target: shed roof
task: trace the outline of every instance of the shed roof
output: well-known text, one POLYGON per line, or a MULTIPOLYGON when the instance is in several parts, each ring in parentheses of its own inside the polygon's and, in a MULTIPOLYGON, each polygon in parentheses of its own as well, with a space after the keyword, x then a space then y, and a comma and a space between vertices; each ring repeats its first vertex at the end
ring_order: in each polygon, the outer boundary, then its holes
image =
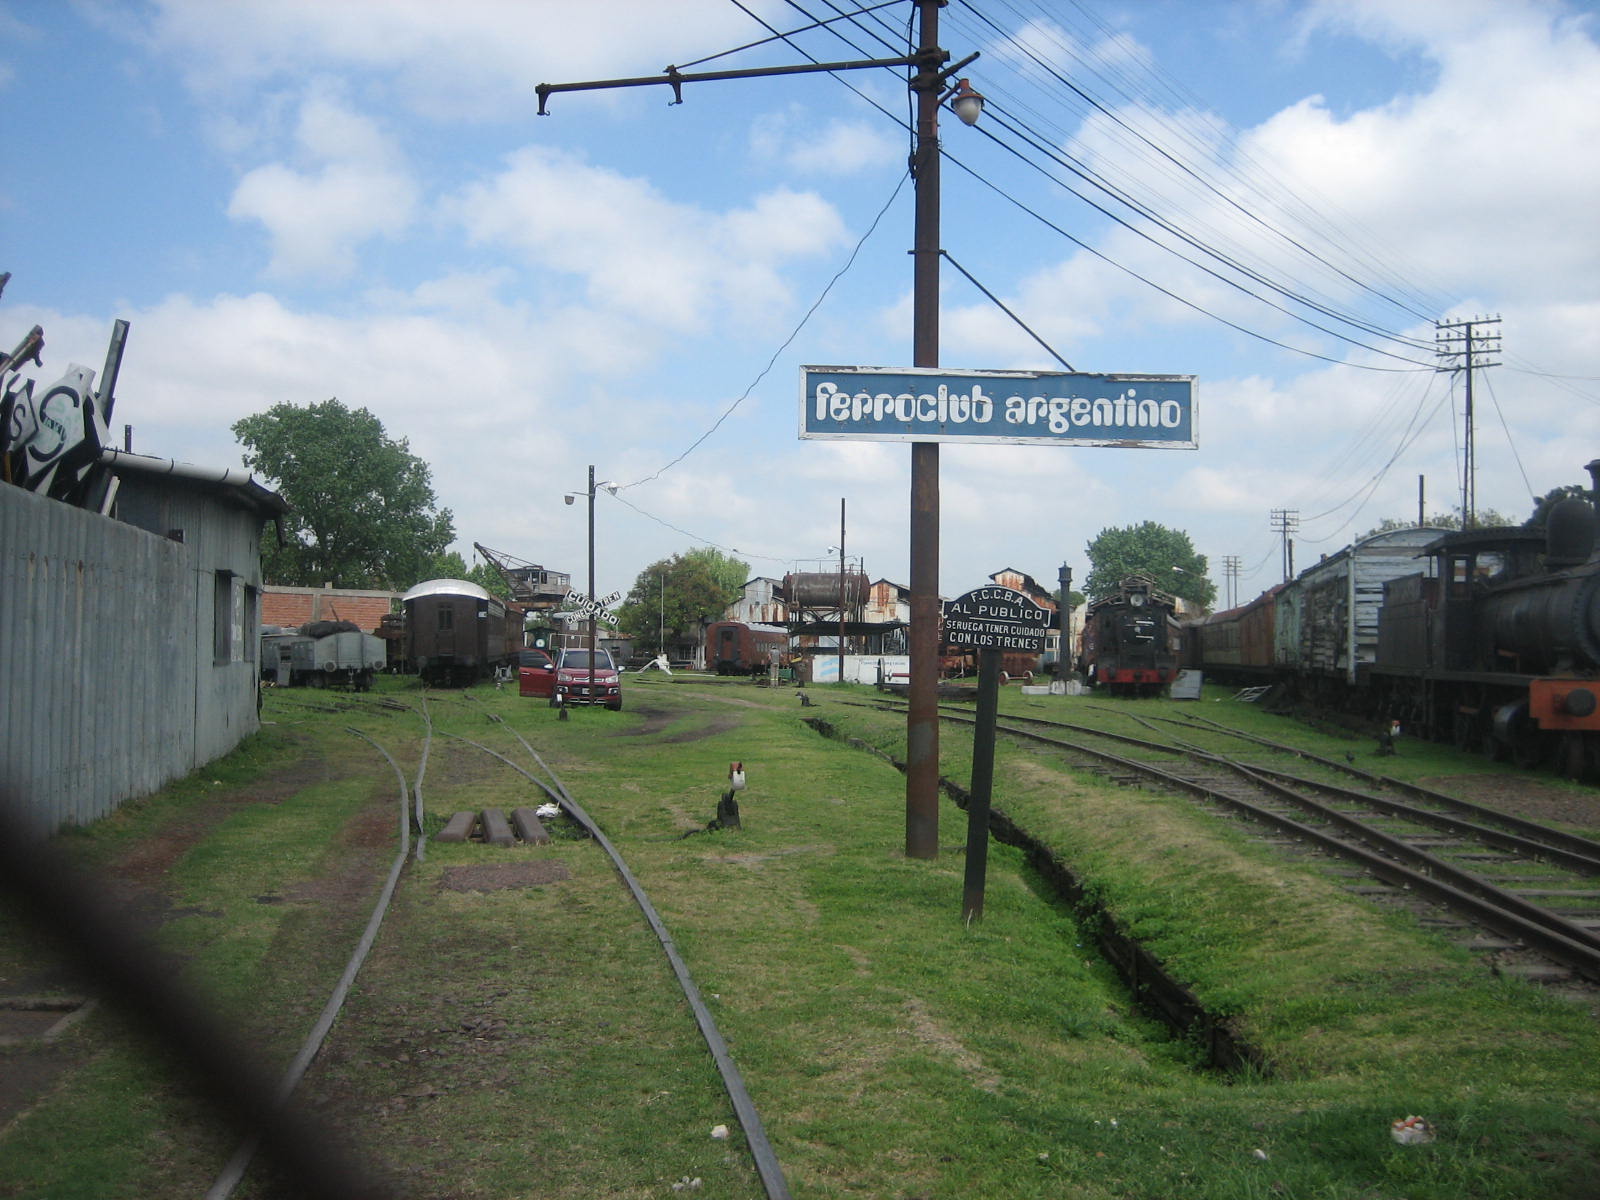
POLYGON ((289 511, 291 507, 281 495, 263 485, 247 472, 225 468, 210 468, 113 449, 103 449, 100 456, 100 463, 118 477, 136 476, 151 478, 166 477, 183 486, 222 498, 268 518, 275 517, 289 511))

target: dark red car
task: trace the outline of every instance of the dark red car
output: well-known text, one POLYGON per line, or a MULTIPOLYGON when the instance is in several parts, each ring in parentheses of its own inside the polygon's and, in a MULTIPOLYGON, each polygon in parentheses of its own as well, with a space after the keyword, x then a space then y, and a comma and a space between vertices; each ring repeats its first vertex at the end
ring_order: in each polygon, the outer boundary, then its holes
POLYGON ((548 653, 539 649, 524 649, 518 652, 519 695, 526 697, 551 697, 554 691, 555 679, 555 662, 548 653))

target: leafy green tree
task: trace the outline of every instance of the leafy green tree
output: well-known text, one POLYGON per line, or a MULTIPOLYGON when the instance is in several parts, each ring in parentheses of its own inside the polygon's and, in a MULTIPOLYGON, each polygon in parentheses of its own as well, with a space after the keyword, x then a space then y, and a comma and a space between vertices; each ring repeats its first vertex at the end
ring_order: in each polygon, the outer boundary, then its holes
POLYGON ((639 573, 627 596, 618 609, 619 630, 632 638, 637 649, 648 654, 664 650, 662 628, 667 642, 698 637, 702 622, 715 621, 738 596, 743 583, 749 578, 749 565, 713 549, 696 549, 652 563, 639 573))
POLYGON ((1537 498, 1532 513, 1522 527, 1530 529, 1541 529, 1546 525, 1550 510, 1562 500, 1571 497, 1582 499, 1589 499, 1589 488, 1581 484, 1573 484, 1556 487, 1543 496, 1537 498))
POLYGON ((469 567, 459 552, 452 550, 436 557, 427 567, 424 575, 418 580, 447 578, 459 579, 478 584, 491 594, 505 601, 511 598, 511 587, 497 569, 486 563, 475 563, 469 567))
POLYGON ((700 547, 686 552, 680 557, 687 563, 702 566, 719 586, 729 593, 729 597, 722 607, 736 599, 743 585, 750 577, 750 568, 748 564, 711 547, 700 547))
POLYGON ((409 452, 408 441, 388 438, 380 421, 364 408, 351 411, 335 398, 302 408, 286 402, 236 422, 231 429, 245 449, 244 463, 264 476, 293 507, 282 520, 283 546, 269 529, 263 539, 263 569, 267 580, 284 585, 403 588, 430 577, 429 570, 455 536, 450 510, 437 510, 428 465, 409 452))
MULTIPOLYGON (((1427 517, 1426 524, 1431 527, 1448 530, 1460 530, 1463 525, 1461 512, 1458 507, 1446 513, 1436 512, 1427 517)), ((1360 541, 1377 534, 1416 527, 1412 520, 1391 517, 1382 519, 1377 525, 1356 537, 1353 541, 1360 541)), ((1516 524, 1515 520, 1493 509, 1487 509, 1475 513, 1474 528, 1506 527, 1516 524)))
POLYGON ((1104 528, 1086 548, 1091 567, 1084 589, 1090 601, 1115 593, 1122 580, 1133 574, 1142 572, 1154 578, 1161 589, 1201 607, 1209 607, 1215 599, 1216 588, 1207 577, 1207 559, 1196 552, 1187 533, 1146 520, 1137 526, 1104 528))

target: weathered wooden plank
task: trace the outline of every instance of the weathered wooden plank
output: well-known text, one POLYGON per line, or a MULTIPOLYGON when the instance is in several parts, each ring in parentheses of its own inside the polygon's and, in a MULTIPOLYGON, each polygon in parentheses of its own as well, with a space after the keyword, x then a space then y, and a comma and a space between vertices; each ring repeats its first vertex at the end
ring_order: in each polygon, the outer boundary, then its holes
POLYGON ((526 844, 546 844, 552 839, 533 809, 528 807, 519 807, 512 810, 511 821, 518 838, 526 844))
POLYGON ((483 827, 483 839, 486 843, 498 846, 510 846, 515 844, 516 839, 503 811, 494 808, 484 810, 482 815, 483 827))

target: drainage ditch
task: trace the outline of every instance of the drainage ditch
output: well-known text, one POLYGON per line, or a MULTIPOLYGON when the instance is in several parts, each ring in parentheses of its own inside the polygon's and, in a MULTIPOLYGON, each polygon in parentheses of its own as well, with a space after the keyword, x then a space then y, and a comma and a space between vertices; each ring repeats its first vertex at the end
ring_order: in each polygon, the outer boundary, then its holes
MULTIPOLYGON (((1229 1074, 1271 1075, 1271 1064, 1260 1050, 1235 1036, 1224 1018, 1208 1011, 1192 993, 1169 974, 1160 961, 1118 925, 1116 919, 1089 896, 1084 885, 1047 847, 1015 823, 1002 809, 991 808, 990 837, 1021 850, 1028 864, 1073 911, 1083 929, 1118 974, 1141 1012, 1161 1022, 1177 1036, 1193 1042, 1202 1052, 1207 1067, 1229 1074)), ((860 739, 843 735, 827 720, 815 717, 803 719, 816 733, 877 756, 904 772, 906 765, 860 739)), ((967 790, 941 776, 941 788, 965 811, 969 798, 967 790)))

